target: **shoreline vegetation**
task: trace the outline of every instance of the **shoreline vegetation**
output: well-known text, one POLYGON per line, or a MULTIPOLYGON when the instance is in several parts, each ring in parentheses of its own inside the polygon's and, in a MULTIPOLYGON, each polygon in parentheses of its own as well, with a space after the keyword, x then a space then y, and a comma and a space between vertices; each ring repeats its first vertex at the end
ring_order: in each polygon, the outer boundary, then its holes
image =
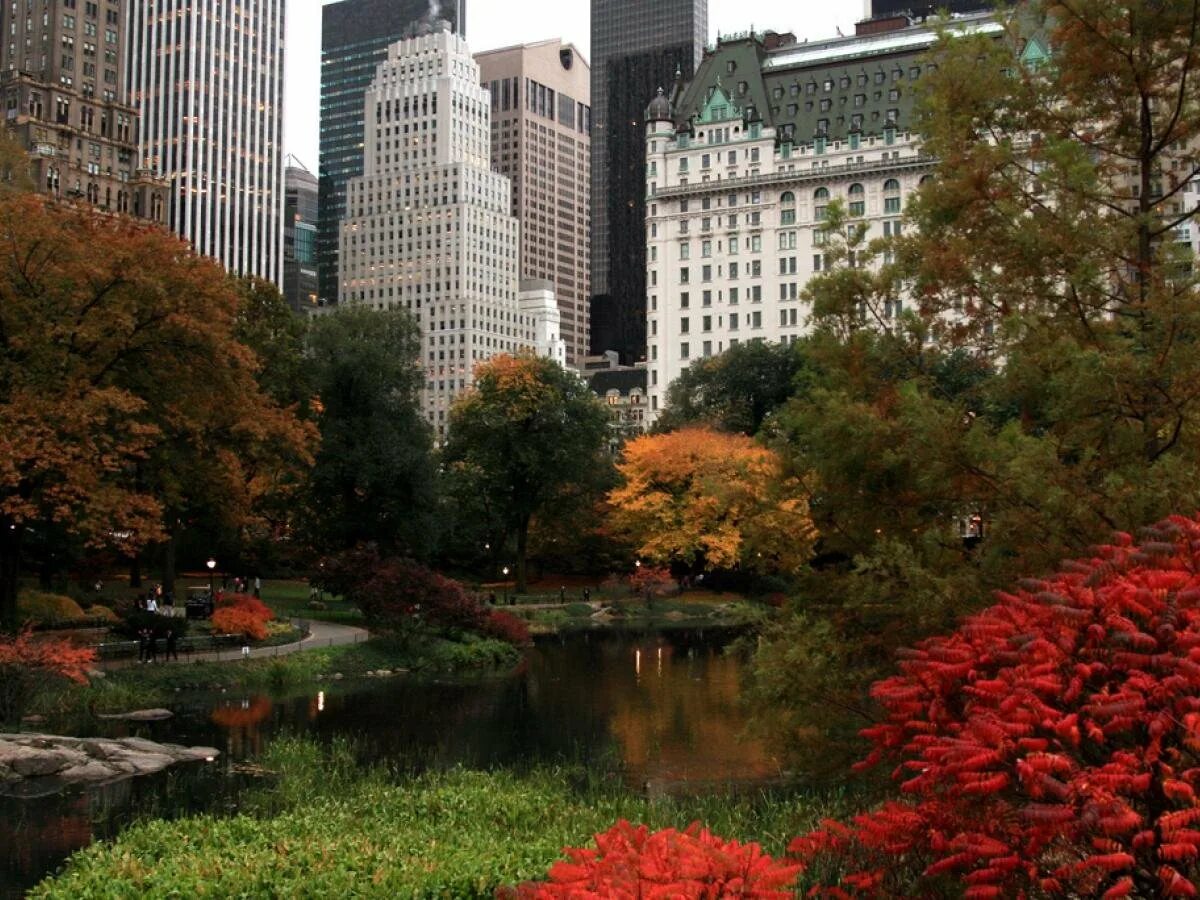
POLYGON ((492 898, 498 888, 541 878, 566 846, 584 846, 619 819, 681 829, 698 820, 718 834, 759 841, 766 852, 781 855, 793 835, 806 832, 822 818, 851 808, 856 798, 845 789, 799 793, 760 789, 749 793, 649 799, 624 787, 616 776, 579 765, 484 772, 455 769, 406 776, 383 765, 362 767, 352 742, 339 739, 324 748, 313 740, 290 738, 274 741, 259 762, 272 776, 244 797, 239 814, 223 818, 203 814, 171 821, 147 820, 131 825, 115 841, 86 847, 70 858, 63 870, 35 887, 28 896, 42 900, 96 896, 316 896, 492 898))

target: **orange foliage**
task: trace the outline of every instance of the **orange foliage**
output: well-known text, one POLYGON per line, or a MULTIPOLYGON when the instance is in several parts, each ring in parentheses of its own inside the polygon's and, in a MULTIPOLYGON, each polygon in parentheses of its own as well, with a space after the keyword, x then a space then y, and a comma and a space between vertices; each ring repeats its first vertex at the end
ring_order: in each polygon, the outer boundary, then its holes
POLYGON ((64 640, 35 637, 28 628, 12 637, 0 636, 0 722, 18 720, 34 691, 53 678, 64 678, 81 683, 86 682, 86 672, 96 659, 93 649, 76 647, 64 640))
POLYGON ((781 457, 747 437, 722 433, 703 427, 692 427, 661 435, 645 435, 628 443, 618 469, 625 482, 608 495, 612 527, 632 539, 640 556, 659 563, 680 563, 712 569, 741 566, 764 571, 795 571, 807 560, 817 533, 808 512, 807 491, 800 479, 786 475, 781 457))
POLYGON ((240 728, 248 728, 265 720, 269 715, 272 709, 272 703, 270 699, 264 696, 257 696, 250 700, 239 703, 228 703, 212 711, 210 718, 216 724, 227 729, 240 728))
POLYGON ((212 623, 215 631, 228 634, 243 634, 254 640, 264 640, 268 635, 267 622, 274 618, 273 612, 259 600, 250 595, 233 594, 221 599, 212 617, 212 623))

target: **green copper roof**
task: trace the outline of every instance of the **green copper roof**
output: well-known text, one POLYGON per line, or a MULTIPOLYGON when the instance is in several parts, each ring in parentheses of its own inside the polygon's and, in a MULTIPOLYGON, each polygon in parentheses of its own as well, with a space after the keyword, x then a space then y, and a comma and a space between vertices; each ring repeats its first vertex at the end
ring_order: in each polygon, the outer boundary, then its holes
MULTIPOLYGON (((809 43, 795 43, 767 51, 757 35, 719 40, 708 52, 676 107, 677 125, 690 118, 696 125, 710 122, 717 107, 725 102, 746 112, 752 106, 765 125, 777 128, 778 135, 791 134, 796 143, 809 143, 819 136, 841 141, 856 129, 864 135, 881 134, 890 123, 900 132, 913 129, 915 88, 928 69, 922 57, 937 38, 933 27, 915 26, 893 32, 809 43)), ((976 17, 968 26, 1000 30, 985 17, 976 17)))

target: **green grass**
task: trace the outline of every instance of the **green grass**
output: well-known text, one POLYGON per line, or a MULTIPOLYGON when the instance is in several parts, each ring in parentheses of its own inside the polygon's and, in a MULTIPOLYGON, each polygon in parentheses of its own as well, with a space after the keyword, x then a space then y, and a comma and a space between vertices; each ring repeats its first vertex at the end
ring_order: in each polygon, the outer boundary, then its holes
POLYGON ((361 612, 340 598, 325 594, 322 603, 325 609, 314 609, 309 606, 310 590, 307 580, 265 580, 262 585, 262 600, 281 618, 293 617, 353 625, 362 625, 363 619, 361 612))
POLYGON ((66 683, 47 690, 35 703, 32 712, 53 716, 67 716, 89 709, 102 713, 168 705, 178 690, 236 688, 281 692, 341 673, 346 678, 364 677, 371 670, 404 668, 414 673, 485 673, 514 666, 520 658, 520 651, 500 641, 467 636, 459 641, 431 637, 418 644, 404 645, 384 639, 373 639, 358 644, 308 650, 280 657, 227 662, 204 662, 129 667, 115 670, 83 687, 66 683))
POLYGON ((722 836, 758 840, 769 853, 780 854, 791 837, 812 827, 822 816, 843 814, 849 806, 847 794, 803 795, 760 792, 751 795, 649 800, 581 768, 544 768, 525 773, 454 770, 404 778, 380 768, 359 769, 352 746, 337 742, 328 752, 303 739, 274 741, 262 764, 282 774, 271 787, 247 798, 240 815, 224 819, 205 816, 170 821, 154 820, 131 826, 113 843, 92 846, 74 855, 62 873, 36 887, 30 898, 182 897, 405 897, 490 898, 500 886, 542 877, 565 845, 580 846, 621 818, 661 827, 683 827, 698 820, 722 836))

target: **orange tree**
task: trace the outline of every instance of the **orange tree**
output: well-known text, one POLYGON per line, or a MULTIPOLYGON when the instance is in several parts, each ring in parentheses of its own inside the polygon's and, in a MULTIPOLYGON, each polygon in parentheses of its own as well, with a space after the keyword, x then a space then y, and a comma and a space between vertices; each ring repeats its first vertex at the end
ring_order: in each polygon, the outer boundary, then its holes
POLYGON ((446 462, 480 494, 488 497, 503 529, 517 540, 516 576, 518 592, 526 589, 526 553, 530 523, 535 515, 600 476, 609 468, 604 450, 608 418, 605 409, 580 378, 553 361, 529 355, 501 355, 477 367, 475 386, 453 407, 444 455, 446 462))
POLYGON ((93 649, 73 647, 68 641, 35 637, 31 631, 27 629, 13 636, 0 635, 0 724, 18 723, 31 697, 50 680, 66 679, 82 683, 86 681, 86 671, 96 658, 93 649))
POLYGON ((268 398, 255 381, 258 357, 234 337, 239 296, 217 264, 199 257, 173 235, 130 220, 56 206, 30 194, 0 197, 0 628, 14 626, 17 579, 23 541, 36 530, 60 528, 91 543, 131 551, 164 537, 163 511, 177 496, 220 495, 229 515, 249 515, 256 495, 270 489, 286 468, 302 469, 308 464, 315 431, 299 423, 293 412, 268 398))
POLYGON ((793 573, 807 561, 817 534, 809 515, 806 487, 801 480, 788 474, 779 455, 744 436, 727 434, 701 427, 688 427, 672 433, 640 437, 626 445, 618 470, 625 482, 607 495, 613 529, 631 539, 639 556, 657 563, 670 564, 695 571, 741 567, 760 572, 793 573))

